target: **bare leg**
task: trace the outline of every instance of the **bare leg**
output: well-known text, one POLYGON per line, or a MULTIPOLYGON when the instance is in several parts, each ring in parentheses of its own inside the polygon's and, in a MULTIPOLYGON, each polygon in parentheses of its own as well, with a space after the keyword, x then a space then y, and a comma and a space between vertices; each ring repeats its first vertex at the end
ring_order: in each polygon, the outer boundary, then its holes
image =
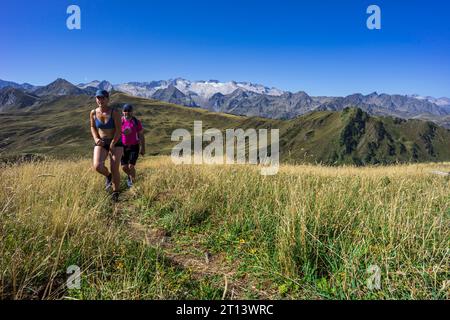
POLYGON ((106 167, 105 165, 105 161, 107 157, 108 154, 107 150, 102 147, 98 146, 94 146, 93 161, 93 168, 99 173, 107 177, 110 173, 106 167))
POLYGON ((124 172, 128 175, 130 175, 130 172, 128 168, 128 165, 123 165, 122 168, 124 172))
POLYGON ((118 192, 120 189, 120 164, 121 158, 123 154, 123 147, 115 147, 112 152, 110 152, 111 171, 112 175, 113 192, 118 192))
POLYGON ((133 164, 129 164, 128 167, 129 173, 130 171, 129 175, 131 176, 132 180, 133 183, 135 180, 136 174, 136 170, 134 165, 133 164))

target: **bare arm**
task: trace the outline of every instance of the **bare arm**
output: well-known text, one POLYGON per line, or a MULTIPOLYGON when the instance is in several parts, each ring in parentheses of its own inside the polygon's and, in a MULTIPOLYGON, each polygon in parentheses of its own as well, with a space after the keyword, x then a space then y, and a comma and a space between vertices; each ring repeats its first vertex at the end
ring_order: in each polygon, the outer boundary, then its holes
POLYGON ((139 131, 138 134, 140 146, 140 151, 141 155, 144 155, 145 153, 145 140, 144 131, 143 129, 139 131))
POLYGON ((120 140, 122 132, 122 127, 120 115, 117 112, 113 111, 112 115, 115 125, 115 132, 112 142, 111 140, 111 145, 113 146, 120 140))
POLYGON ((96 144, 97 144, 100 139, 97 128, 96 129, 94 117, 95 115, 95 109, 91 111, 90 116, 90 127, 92 136, 96 144))

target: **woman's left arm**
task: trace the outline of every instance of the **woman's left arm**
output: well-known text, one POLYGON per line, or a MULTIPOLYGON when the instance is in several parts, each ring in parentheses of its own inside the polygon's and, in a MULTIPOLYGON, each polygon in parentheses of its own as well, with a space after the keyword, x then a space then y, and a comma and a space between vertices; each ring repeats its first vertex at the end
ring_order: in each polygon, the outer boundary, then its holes
POLYGON ((138 132, 138 133, 140 148, 140 154, 143 155, 145 154, 145 140, 144 131, 143 129, 138 132))

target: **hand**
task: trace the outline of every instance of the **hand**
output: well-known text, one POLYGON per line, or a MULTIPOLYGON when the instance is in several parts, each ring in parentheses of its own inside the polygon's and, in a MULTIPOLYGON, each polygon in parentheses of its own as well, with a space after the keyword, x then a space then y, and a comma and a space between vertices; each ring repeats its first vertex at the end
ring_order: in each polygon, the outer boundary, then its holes
POLYGON ((112 141, 110 144, 110 149, 109 147, 110 152, 113 152, 115 147, 115 143, 112 141))
POLYGON ((95 139, 95 144, 98 146, 104 146, 104 143, 102 139, 98 138, 95 139))
POLYGON ((140 153, 143 157, 145 153, 145 148, 141 148, 140 151, 140 153))

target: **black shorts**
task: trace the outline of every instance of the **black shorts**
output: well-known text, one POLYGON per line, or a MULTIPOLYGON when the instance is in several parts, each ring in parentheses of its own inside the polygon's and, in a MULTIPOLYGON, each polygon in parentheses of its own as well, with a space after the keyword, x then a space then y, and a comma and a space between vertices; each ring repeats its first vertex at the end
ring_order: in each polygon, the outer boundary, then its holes
POLYGON ((124 153, 121 159, 121 164, 124 165, 131 164, 135 166, 139 155, 139 149, 140 151, 139 144, 135 144, 137 145, 131 145, 129 146, 125 145, 124 148, 124 153))
MULTIPOLYGON (((110 146, 112 139, 102 138, 104 139, 100 139, 102 140, 104 145, 102 147, 108 151, 109 151, 110 146)), ((119 139, 117 143, 114 145, 117 147, 123 147, 123 144, 121 139, 119 139)), ((98 145, 94 145, 94 147, 96 146, 98 145)))

